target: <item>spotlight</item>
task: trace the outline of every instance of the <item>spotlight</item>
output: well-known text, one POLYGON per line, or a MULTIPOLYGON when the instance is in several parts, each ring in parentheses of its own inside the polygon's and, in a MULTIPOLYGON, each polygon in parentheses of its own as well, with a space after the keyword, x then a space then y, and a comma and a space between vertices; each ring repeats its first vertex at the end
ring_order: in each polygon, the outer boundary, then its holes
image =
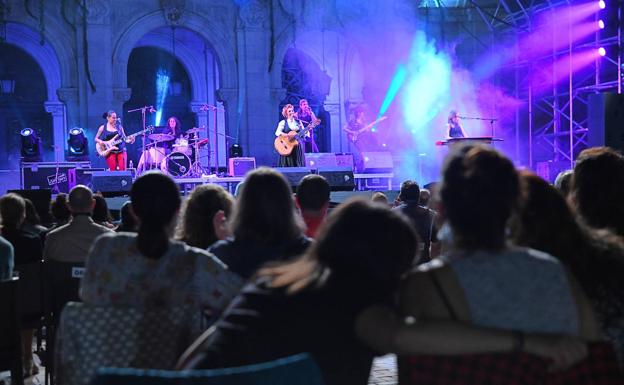
POLYGON ((23 161, 27 161, 34 162, 42 160, 41 153, 40 144, 40 140, 37 135, 35 131, 31 128, 25 128, 20 131, 21 143, 21 156, 23 161))
POLYGON ((605 24, 603 20, 599 20, 598 23, 598 25, 600 29, 604 29, 605 28, 605 24))
POLYGON ((601 0, 598 3, 600 9, 604 9, 606 8, 606 4, 605 1, 601 0))
POLYGON ((598 50, 598 54, 603 57, 606 55, 606 51, 604 47, 600 47, 598 50))
POLYGON ((71 161, 88 160, 88 142, 83 129, 78 127, 75 127, 69 130, 68 145, 68 151, 67 158, 71 161))

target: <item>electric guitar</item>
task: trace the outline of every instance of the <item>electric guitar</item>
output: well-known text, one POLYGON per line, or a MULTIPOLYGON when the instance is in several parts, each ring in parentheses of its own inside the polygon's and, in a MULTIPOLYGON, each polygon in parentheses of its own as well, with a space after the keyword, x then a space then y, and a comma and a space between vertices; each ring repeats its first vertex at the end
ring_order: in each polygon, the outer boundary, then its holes
POLYGON ((142 135, 143 133, 152 132, 154 126, 150 126, 144 130, 135 133, 127 136, 123 139, 118 139, 119 135, 115 135, 112 139, 96 144, 96 150, 99 156, 104 157, 108 156, 111 151, 118 150, 117 145, 125 141, 127 142, 131 139, 139 135, 142 135))
POLYGON ((306 126, 305 128, 299 131, 291 131, 287 134, 283 134, 277 137, 274 142, 274 146, 276 150, 279 154, 283 156, 287 156, 291 154, 294 148, 299 144, 298 139, 302 138, 311 130, 315 127, 320 124, 321 120, 317 119, 306 126))
POLYGON ((358 130, 351 130, 343 126, 343 130, 348 133, 347 134, 349 140, 354 143, 358 140, 359 135, 369 130, 375 125, 380 122, 388 118, 386 117, 388 116, 383 116, 370 123, 358 130))

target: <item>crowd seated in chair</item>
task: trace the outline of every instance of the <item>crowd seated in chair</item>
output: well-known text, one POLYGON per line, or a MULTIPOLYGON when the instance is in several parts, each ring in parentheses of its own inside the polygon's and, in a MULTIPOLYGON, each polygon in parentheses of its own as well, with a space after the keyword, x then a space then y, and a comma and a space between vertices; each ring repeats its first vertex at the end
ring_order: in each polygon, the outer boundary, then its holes
POLYGON ((10 370, 11 374, 11 383, 17 385, 23 385, 23 370, 21 338, 21 329, 17 290, 19 282, 19 278, 13 278, 0 281, 0 304, 2 304, 2 316, 0 316, 0 371, 10 370))

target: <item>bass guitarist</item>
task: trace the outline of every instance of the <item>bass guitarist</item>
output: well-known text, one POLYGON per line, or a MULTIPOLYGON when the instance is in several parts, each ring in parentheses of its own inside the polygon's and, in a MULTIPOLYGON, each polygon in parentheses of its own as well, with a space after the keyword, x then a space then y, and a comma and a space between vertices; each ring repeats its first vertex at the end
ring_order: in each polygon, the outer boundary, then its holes
MULTIPOLYGON (((286 104, 282 110, 282 115, 285 119, 280 121, 275 131, 275 136, 278 137, 282 135, 292 135, 304 129, 302 123, 294 117, 294 107, 290 104, 286 104)), ((288 156, 280 155, 278 162, 278 167, 304 167, 305 165, 304 144, 302 140, 298 139, 300 143, 293 148, 292 152, 288 156)))
MULTIPOLYGON (((111 142, 116 139, 125 139, 111 149, 111 151, 106 155, 105 159, 110 170, 114 171, 118 170, 122 171, 126 169, 127 155, 125 146, 126 138, 125 132, 118 119, 115 111, 110 110, 103 114, 103 118, 106 120, 106 123, 100 126, 95 137, 96 144, 106 145, 106 142, 111 142)), ((127 139, 128 143, 134 143, 134 137, 127 139)))

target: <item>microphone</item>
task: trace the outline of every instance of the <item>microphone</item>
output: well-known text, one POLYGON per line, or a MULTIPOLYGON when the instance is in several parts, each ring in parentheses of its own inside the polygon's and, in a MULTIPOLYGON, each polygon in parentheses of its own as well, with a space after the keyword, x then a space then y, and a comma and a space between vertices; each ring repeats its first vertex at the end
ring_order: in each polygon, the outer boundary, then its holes
POLYGON ((150 106, 149 108, 149 112, 151 113, 155 113, 156 111, 153 106, 150 106))
POLYGON ((118 117, 116 120, 116 125, 121 125, 122 121, 122 119, 118 117))

